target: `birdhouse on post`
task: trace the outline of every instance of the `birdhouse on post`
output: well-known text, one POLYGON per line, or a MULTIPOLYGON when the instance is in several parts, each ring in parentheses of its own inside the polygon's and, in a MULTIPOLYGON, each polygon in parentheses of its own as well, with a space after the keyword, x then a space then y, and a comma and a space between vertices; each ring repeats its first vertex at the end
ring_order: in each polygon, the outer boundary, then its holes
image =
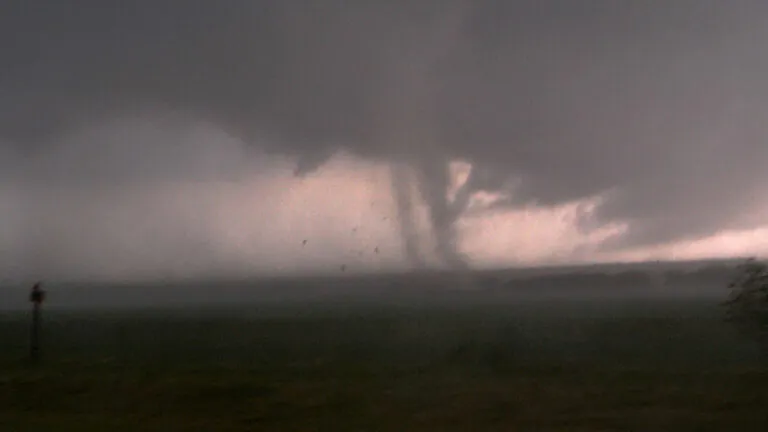
POLYGON ((33 304, 32 315, 32 325, 30 341, 30 359, 34 364, 39 360, 39 350, 40 314, 41 305, 45 299, 45 292, 41 288, 41 282, 37 282, 32 288, 30 295, 30 300, 33 304))

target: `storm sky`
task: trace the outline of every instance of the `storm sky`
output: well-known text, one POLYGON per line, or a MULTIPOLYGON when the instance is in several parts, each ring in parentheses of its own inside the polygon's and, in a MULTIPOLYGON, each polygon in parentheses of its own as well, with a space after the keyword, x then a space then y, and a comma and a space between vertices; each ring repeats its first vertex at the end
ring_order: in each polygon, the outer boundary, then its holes
POLYGON ((327 271, 341 266, 371 270, 439 265, 460 269, 485 265, 759 253, 768 250, 768 168, 768 3, 759 0, 587 1, 427 0, 418 1, 120 0, 5 0, 0 8, 0 270, 7 277, 103 277, 205 275, 214 273, 327 271))

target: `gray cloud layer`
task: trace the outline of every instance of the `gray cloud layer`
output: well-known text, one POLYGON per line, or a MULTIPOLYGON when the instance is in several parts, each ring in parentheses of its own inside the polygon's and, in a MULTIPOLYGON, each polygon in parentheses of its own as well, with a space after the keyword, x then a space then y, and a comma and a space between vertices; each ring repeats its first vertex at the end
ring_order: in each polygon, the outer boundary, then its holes
MULTIPOLYGON (((516 1, 300 1, 264 0, 40 1, 6 0, 0 10, 0 141, 8 143, 4 151, 28 157, 41 154, 55 161, 63 139, 82 127, 118 116, 154 112, 216 123, 232 134, 276 152, 300 157, 297 173, 310 172, 338 149, 387 161, 407 163, 417 171, 421 193, 429 205, 441 256, 448 262, 462 262, 452 245, 452 226, 466 200, 445 201, 446 162, 457 157, 474 163, 471 190, 501 188, 511 177, 521 181, 506 204, 512 207, 533 201, 545 207, 609 191, 613 193, 590 222, 628 221, 631 230, 605 246, 619 248, 704 236, 720 229, 750 227, 762 221, 742 218, 741 213, 760 204, 757 193, 766 180, 768 92, 768 4, 762 1, 516 1)), ((394 184, 403 215, 408 212, 406 185, 394 184)), ((102 179, 105 173, 81 171, 66 174, 87 180, 102 179)), ((114 147, 109 154, 127 152, 113 161, 118 166, 131 151, 114 147)), ((100 149, 79 156, 86 160, 100 149)))

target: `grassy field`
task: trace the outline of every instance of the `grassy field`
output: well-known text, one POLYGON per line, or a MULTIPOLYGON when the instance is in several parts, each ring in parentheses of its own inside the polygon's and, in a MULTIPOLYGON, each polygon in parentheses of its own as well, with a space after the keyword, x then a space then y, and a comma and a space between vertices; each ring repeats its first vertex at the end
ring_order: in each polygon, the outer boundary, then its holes
POLYGON ((19 313, 0 314, 0 431, 403 431, 645 431, 768 430, 768 374, 762 370, 757 349, 722 322, 722 312, 714 301, 528 302, 467 307, 275 306, 256 308, 49 312, 44 319, 44 362, 33 368, 24 364, 29 316, 19 313))

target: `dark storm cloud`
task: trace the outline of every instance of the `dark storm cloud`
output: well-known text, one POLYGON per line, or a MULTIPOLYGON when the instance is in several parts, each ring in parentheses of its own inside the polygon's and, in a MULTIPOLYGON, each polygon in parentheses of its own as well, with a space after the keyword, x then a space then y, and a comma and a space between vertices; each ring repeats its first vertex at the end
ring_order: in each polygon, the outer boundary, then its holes
MULTIPOLYGON (((474 164, 472 189, 498 189, 512 179, 520 180, 508 206, 536 203, 544 207, 612 191, 592 223, 630 221, 630 231, 609 246, 627 247, 706 235, 723 228, 746 226, 739 214, 755 204, 755 189, 768 179, 765 117, 768 112, 768 4, 761 1, 501 1, 256 1, 4 1, 0 10, 0 139, 20 155, 51 154, 62 136, 115 115, 167 112, 209 121, 237 136, 271 150, 299 157, 298 174, 312 171, 338 149, 381 160, 407 163, 418 172, 420 190, 429 206, 441 256, 447 261, 462 261, 451 245, 453 224, 465 203, 445 201, 447 162, 458 157, 474 164)), ((400 201, 405 198, 404 185, 394 183, 400 201)))

